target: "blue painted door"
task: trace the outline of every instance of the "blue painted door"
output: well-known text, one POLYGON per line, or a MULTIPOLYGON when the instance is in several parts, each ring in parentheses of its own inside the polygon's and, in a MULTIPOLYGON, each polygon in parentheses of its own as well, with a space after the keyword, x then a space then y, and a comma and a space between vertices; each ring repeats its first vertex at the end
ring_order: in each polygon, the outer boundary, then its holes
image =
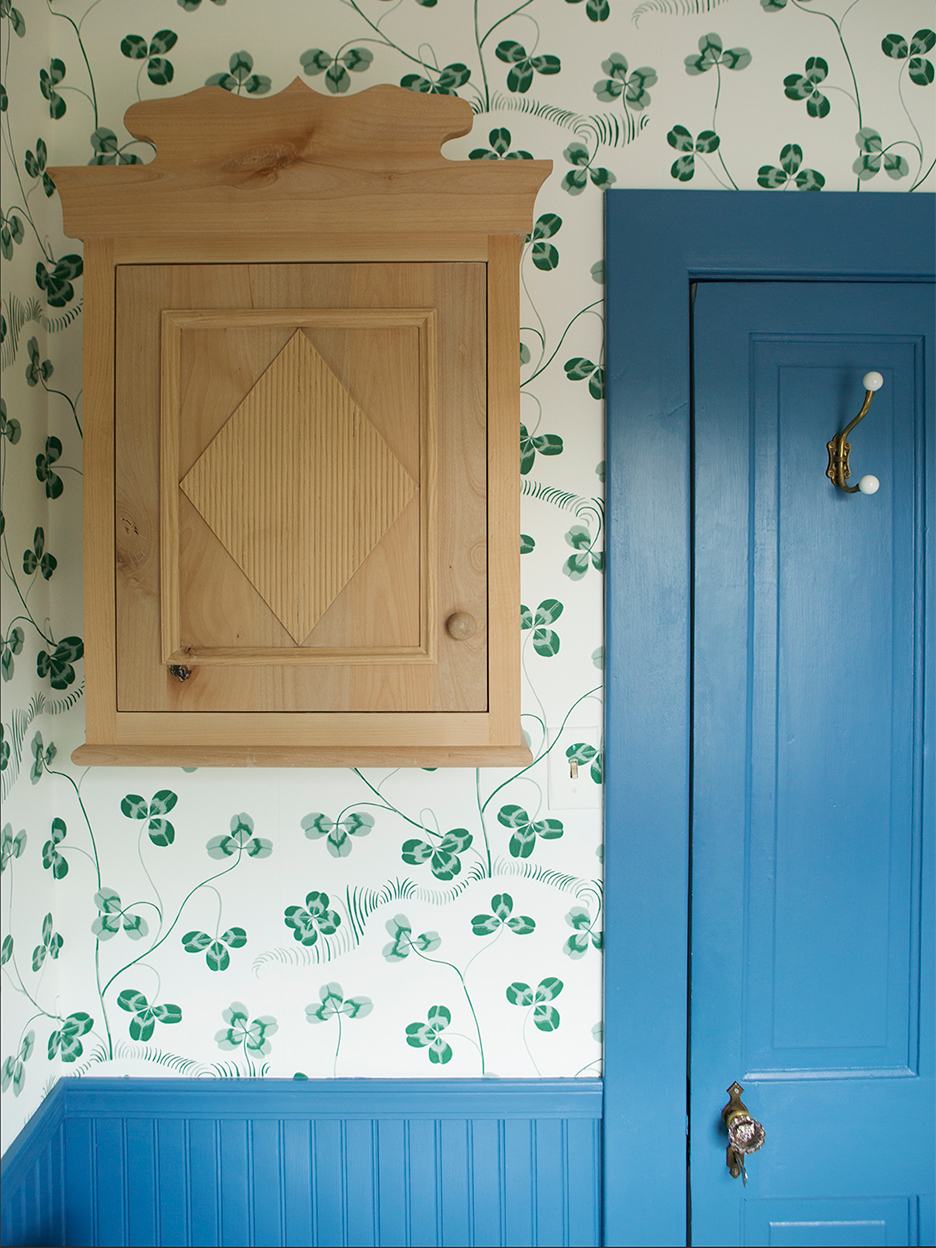
POLYGON ((934 639, 924 593, 924 508, 933 484, 933 287, 924 284, 783 282, 699 282, 694 299, 694 462, 692 891, 690 1166, 693 1245, 933 1243, 933 828, 923 816, 924 788, 932 785, 931 723, 924 706, 924 652, 934 639), (886 378, 865 419, 852 433, 852 483, 867 472, 881 479, 879 493, 846 495, 825 478, 826 442, 858 413, 864 394, 861 378, 872 368, 886 378), (728 1174, 720 1112, 734 1079, 744 1085, 743 1102, 766 1129, 766 1143, 748 1162, 749 1186, 728 1174))

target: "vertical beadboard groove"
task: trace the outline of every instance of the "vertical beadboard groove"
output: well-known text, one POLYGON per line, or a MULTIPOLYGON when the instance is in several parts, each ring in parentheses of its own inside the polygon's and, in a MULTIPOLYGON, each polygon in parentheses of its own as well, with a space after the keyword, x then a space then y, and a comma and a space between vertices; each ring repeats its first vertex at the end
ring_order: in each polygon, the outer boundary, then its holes
POLYGON ((413 1244, 588 1245, 600 1242, 600 1087, 545 1080, 541 1090, 503 1080, 496 1086, 467 1081, 373 1081, 324 1081, 315 1090, 276 1080, 228 1081, 152 1080, 74 1080, 59 1121, 49 1121, 34 1150, 4 1164, 4 1243, 141 1243, 152 1238, 173 1248, 198 1244, 343 1244, 349 1246, 413 1244))

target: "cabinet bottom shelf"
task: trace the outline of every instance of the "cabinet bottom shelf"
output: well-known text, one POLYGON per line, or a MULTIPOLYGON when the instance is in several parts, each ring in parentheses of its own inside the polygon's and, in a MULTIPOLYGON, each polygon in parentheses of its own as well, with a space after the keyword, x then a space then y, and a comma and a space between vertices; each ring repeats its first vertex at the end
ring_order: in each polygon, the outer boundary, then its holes
POLYGON ((164 745, 135 744, 85 744, 72 751, 71 760, 79 766, 254 767, 401 767, 424 768, 469 767, 522 767, 532 763, 532 752, 525 746, 360 746, 330 746, 164 745))

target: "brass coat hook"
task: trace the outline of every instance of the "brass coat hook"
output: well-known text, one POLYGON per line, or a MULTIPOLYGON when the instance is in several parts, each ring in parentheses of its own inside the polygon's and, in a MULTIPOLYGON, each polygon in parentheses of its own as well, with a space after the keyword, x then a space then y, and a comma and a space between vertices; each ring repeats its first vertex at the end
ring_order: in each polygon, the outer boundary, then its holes
POLYGON ((880 373, 872 371, 866 374, 863 379, 866 392, 864 402, 858 414, 848 425, 842 433, 836 435, 827 445, 830 460, 825 474, 837 486, 848 493, 859 492, 872 495, 879 489, 880 483, 877 477, 869 474, 860 479, 857 486, 851 486, 845 483, 850 476, 849 457, 851 446, 847 439, 849 434, 868 412, 875 392, 883 386, 884 380, 880 373))

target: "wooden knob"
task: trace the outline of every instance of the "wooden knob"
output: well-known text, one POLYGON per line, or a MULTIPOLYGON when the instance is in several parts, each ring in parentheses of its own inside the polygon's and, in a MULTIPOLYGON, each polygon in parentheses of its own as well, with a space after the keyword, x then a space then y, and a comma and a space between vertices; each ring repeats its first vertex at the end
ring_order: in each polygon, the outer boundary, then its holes
POLYGON ((476 631, 476 622, 473 616, 465 612, 456 612, 447 619, 446 628, 450 636, 457 641, 468 640, 476 631))

